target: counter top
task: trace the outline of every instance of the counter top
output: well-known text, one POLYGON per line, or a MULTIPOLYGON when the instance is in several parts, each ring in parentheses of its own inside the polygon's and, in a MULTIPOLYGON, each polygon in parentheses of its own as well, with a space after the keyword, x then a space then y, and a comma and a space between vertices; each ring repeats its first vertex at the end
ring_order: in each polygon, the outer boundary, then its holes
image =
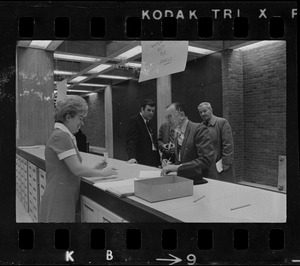
MULTIPOLYGON (((94 200, 100 200, 101 197, 108 197, 108 200, 116 200, 120 206, 126 207, 131 206, 137 213, 142 208, 146 213, 159 217, 164 221, 176 222, 178 221, 187 222, 240 223, 246 223, 250 222, 263 223, 282 223, 286 222, 286 194, 237 184, 208 179, 208 183, 194 186, 192 196, 151 203, 135 196, 129 196, 126 198, 120 198, 98 188, 93 184, 107 181, 97 181, 97 178, 82 178, 83 184, 84 195, 94 200)), ((118 172, 115 183, 118 179, 139 178, 141 171, 158 171, 158 168, 137 164, 128 164, 124 161, 108 158, 108 166, 117 168, 118 172)), ((16 150, 20 153, 26 153, 34 157, 39 160, 44 160, 44 146, 39 146, 30 148, 20 148, 16 150)), ((86 153, 81 153, 84 164, 92 168, 104 158, 98 155, 86 153)), ((105 202, 106 208, 114 208, 113 204, 109 202, 105 202)), ((136 216, 131 213, 130 217, 136 216)), ((120 214, 125 213, 123 209, 120 214)))

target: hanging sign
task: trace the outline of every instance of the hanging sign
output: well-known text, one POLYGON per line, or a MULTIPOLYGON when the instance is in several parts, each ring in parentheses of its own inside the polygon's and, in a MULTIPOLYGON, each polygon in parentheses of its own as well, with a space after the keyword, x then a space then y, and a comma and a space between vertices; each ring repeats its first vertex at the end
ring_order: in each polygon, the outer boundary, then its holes
POLYGON ((142 63, 139 81, 140 82, 167 75, 179 72, 184 71, 186 66, 188 51, 188 41, 141 41, 142 47, 142 63))
POLYGON ((58 82, 56 87, 57 89, 57 93, 56 102, 62 100, 66 97, 67 93, 67 79, 62 80, 64 81, 58 82))

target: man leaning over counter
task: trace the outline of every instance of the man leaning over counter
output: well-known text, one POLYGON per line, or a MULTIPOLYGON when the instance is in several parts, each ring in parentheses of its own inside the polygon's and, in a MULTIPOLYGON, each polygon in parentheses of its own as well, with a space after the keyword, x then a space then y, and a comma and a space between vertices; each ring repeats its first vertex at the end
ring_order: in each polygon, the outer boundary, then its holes
POLYGON ((184 105, 178 102, 175 102, 166 107, 165 113, 165 117, 171 128, 175 130, 175 156, 176 160, 175 164, 164 163, 161 174, 165 175, 171 172, 177 172, 178 176, 189 178, 194 180, 194 184, 200 184, 206 182, 202 177, 217 179, 217 172, 214 161, 214 149, 211 135, 208 129, 202 124, 192 122, 188 119, 184 105))

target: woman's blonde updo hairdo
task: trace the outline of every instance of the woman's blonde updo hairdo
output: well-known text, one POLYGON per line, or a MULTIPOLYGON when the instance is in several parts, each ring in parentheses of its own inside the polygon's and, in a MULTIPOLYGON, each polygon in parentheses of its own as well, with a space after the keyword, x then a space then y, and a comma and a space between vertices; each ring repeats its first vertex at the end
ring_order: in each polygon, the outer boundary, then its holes
POLYGON ((54 116, 55 122, 64 122, 66 118, 67 113, 68 114, 72 117, 76 116, 77 114, 81 114, 86 117, 88 111, 88 107, 87 103, 82 97, 75 95, 66 95, 66 97, 62 100, 57 102, 54 112, 54 116))

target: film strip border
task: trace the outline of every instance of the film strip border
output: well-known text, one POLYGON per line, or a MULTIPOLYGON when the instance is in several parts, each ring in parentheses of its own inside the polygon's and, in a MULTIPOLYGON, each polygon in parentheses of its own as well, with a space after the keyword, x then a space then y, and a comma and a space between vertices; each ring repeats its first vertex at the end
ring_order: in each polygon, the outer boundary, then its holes
POLYGON ((247 262, 258 263, 300 263, 296 254, 294 259, 289 259, 288 247, 292 244, 285 236, 285 226, 277 225, 230 225, 225 227, 219 226, 212 229, 210 225, 191 225, 187 227, 180 225, 134 225, 124 226, 119 224, 99 226, 91 223, 90 227, 82 225, 80 230, 75 230, 76 226, 53 225, 46 230, 38 227, 34 229, 29 226, 18 230, 18 240, 16 244, 15 259, 14 263, 32 263, 36 262, 47 263, 51 262, 62 263, 70 262, 84 264, 94 263, 109 264, 169 264, 182 263, 190 265, 208 263, 243 263, 247 262))
MULTIPOLYGON (((183 4, 178 2, 156 3, 147 2, 142 4, 135 2, 109 4, 93 2, 78 5, 70 3, 62 3, 56 2, 55 4, 47 3, 38 5, 34 4, 25 7, 18 3, 8 6, 8 10, 14 8, 14 20, 11 24, 16 38, 21 39, 83 39, 87 40, 120 39, 138 40, 143 39, 205 39, 209 40, 216 39, 282 39, 293 33, 288 31, 294 27, 290 26, 297 21, 297 7, 296 2, 280 2, 275 3, 262 2, 261 4, 221 2, 207 3, 188 2, 183 4)), ((6 27, 0 27, 0 35, 4 36, 8 34, 6 27)), ((3 14, 3 21, 11 20, 10 12, 3 14)))
MULTIPOLYGON (((123 38, 133 39, 134 38, 138 39, 142 38, 143 22, 142 18, 138 17, 128 17, 124 22, 124 33, 123 38)), ((93 39, 98 39, 105 38, 110 26, 107 23, 105 17, 94 17, 89 20, 89 25, 90 37, 93 39)), ((71 35, 71 27, 72 21, 67 17, 55 17, 53 25, 55 38, 69 38, 71 35)), ((20 39, 23 38, 34 38, 37 21, 32 17, 20 17, 18 26, 20 39)), ((212 17, 206 17, 196 18, 197 22, 197 28, 196 26, 197 37, 202 38, 212 38, 214 30, 214 21, 212 17)), ((177 38, 178 34, 178 19, 171 17, 165 17, 161 19, 161 38, 177 38)), ((268 19, 269 29, 268 37, 273 39, 280 38, 284 38, 285 35, 284 18, 280 16, 274 16, 268 19)), ((249 35, 249 20, 245 17, 234 17, 232 25, 234 38, 247 38, 249 35)), ((149 19, 149 14, 145 12, 143 17, 149 19)), ((157 17, 155 11, 153 13, 154 18, 157 17)), ((158 18, 160 18, 162 13, 158 13, 158 18)))
MULTIPOLYGON (((292 197, 299 198, 298 192, 288 192, 289 218, 287 224, 167 224, 122 225, 118 224, 102 225, 94 224, 50 225, 15 224, 15 220, 7 220, 13 222, 3 224, 4 218, 1 222, 0 245, 2 250, 0 258, 1 262, 35 264, 72 262, 76 263, 139 264, 174 264, 182 262, 189 265, 211 263, 269 263, 300 264, 299 245, 295 240, 300 231, 296 229, 297 219, 296 206, 292 205, 292 197)), ((95 2, 37 3, 1 2, 0 17, 0 39, 5 40, 42 39, 73 39, 96 40, 123 39, 134 40, 145 39, 149 40, 162 39, 214 40, 219 39, 287 39, 288 60, 294 67, 295 61, 291 53, 295 52, 296 46, 297 6, 296 2, 263 2, 257 3, 221 2, 203 3, 199 2, 149 3, 99 3, 95 2)), ((288 188, 292 188, 296 181, 291 180, 288 188)), ((295 81, 295 75, 291 74, 293 80, 288 81, 288 85, 295 81)), ((15 207, 12 202, 11 207, 13 212, 15 207)), ((290 93, 290 98, 296 93, 290 93)))

